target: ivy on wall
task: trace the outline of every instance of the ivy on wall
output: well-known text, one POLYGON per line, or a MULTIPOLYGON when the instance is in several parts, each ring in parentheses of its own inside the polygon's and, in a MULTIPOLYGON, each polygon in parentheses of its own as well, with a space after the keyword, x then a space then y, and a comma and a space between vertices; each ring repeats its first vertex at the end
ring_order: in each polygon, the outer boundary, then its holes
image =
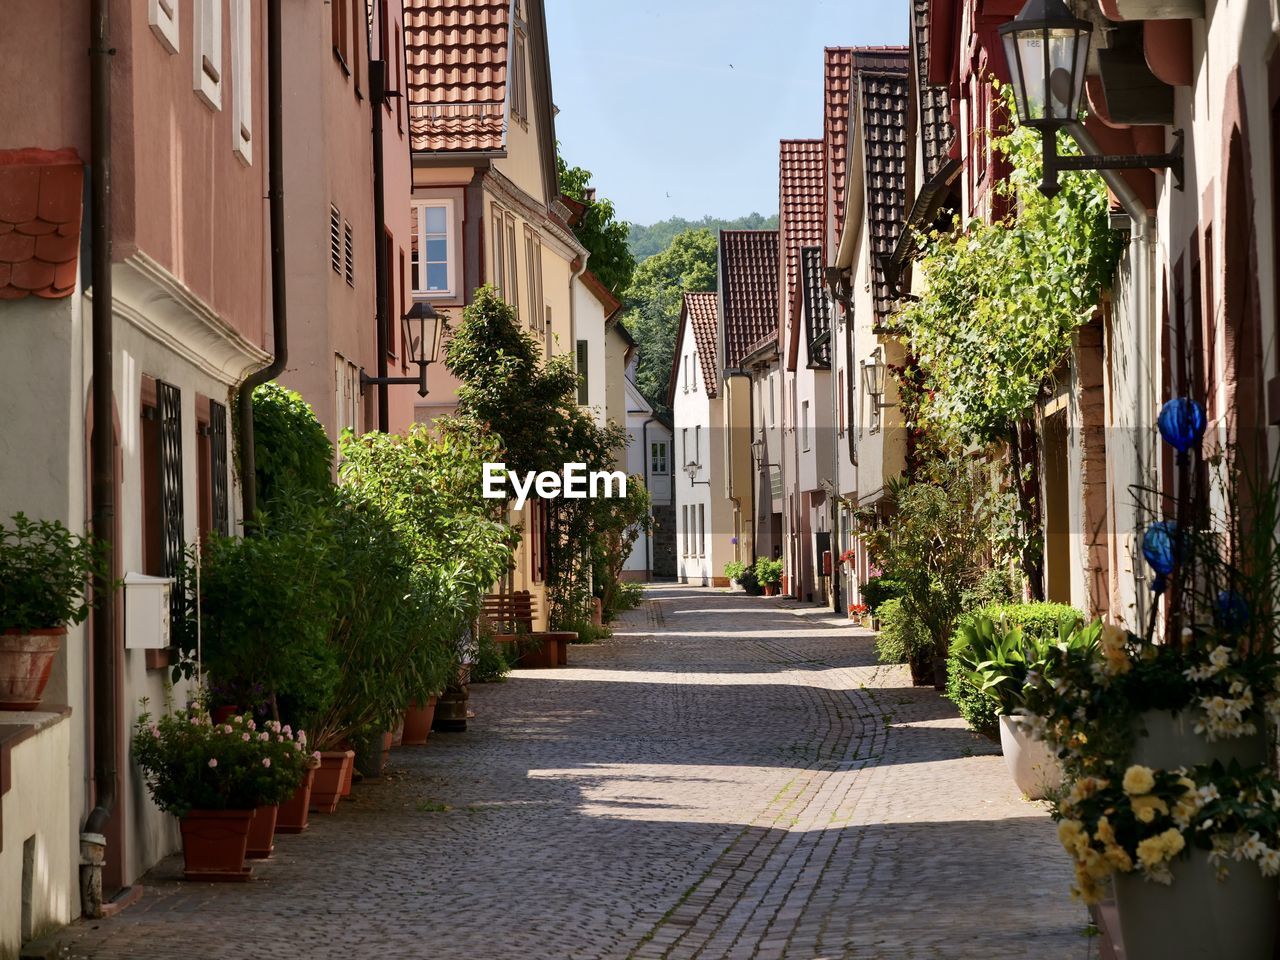
MULTIPOLYGON (((909 345, 922 370, 919 412, 923 425, 963 443, 1005 441, 1018 421, 1030 415, 1035 403, 1069 353, 1076 330, 1097 308, 1100 291, 1110 284, 1124 238, 1110 228, 1108 193, 1096 172, 1064 172, 1060 178, 1062 189, 1054 198, 1047 198, 1036 189, 1041 177, 1041 133, 1021 126, 993 139, 994 148, 1009 159, 1013 173, 995 188, 1010 198, 1011 216, 991 224, 978 219, 929 236, 922 268, 927 290, 898 314, 909 345)), ((1059 154, 1079 153, 1073 141, 1059 133, 1059 154)), ((1013 107, 1007 88, 1000 91, 1013 107)))

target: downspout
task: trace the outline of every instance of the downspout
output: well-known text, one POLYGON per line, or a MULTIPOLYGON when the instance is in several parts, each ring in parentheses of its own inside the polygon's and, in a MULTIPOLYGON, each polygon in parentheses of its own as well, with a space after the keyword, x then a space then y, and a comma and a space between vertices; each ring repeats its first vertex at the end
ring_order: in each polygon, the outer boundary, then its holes
MULTIPOLYGON (((656 418, 651 416, 642 425, 642 462, 643 478, 646 490, 651 492, 649 475, 650 471, 649 448, 647 437, 647 428, 650 423, 655 422, 656 418)), ((652 555, 652 547, 653 533, 651 528, 645 538, 646 544, 646 571, 649 579, 653 580, 652 555)), ((650 510, 652 520, 652 500, 650 510)))
MULTIPOLYGON (((1138 248, 1138 254, 1132 257, 1135 273, 1133 287, 1135 298, 1134 309, 1140 320, 1145 319, 1146 356, 1158 357, 1158 322, 1155 309, 1157 300, 1155 259, 1156 243, 1156 217, 1145 205, 1119 171, 1104 169, 1098 171, 1131 220, 1130 246, 1138 248)), ((1150 424, 1146 422, 1158 407, 1159 395, 1156 377, 1146 377, 1149 394, 1145 408, 1139 404, 1137 429, 1139 434, 1148 438, 1144 444, 1136 448, 1139 472, 1145 484, 1154 486, 1154 478, 1148 475, 1157 461, 1157 436, 1154 430, 1146 429, 1150 424)), ((1085 155, 1102 156, 1104 152, 1081 122, 1066 127, 1085 155)), ((1138 609, 1138 622, 1146 621, 1145 592, 1139 584, 1135 584, 1138 609)))
POLYGON ((386 227, 384 180, 383 105, 386 99, 387 71, 386 50, 388 37, 382 36, 378 60, 369 59, 369 81, 372 122, 373 203, 375 252, 375 319, 376 325, 377 377, 384 382, 377 384, 378 430, 383 433, 389 432, 388 387, 385 381, 388 376, 388 277, 389 267, 385 237, 386 227))
POLYGON ((102 869, 106 858, 106 829, 116 803, 118 725, 115 588, 117 577, 114 537, 115 515, 115 463, 113 381, 113 327, 111 187, 111 60, 109 0, 92 0, 90 11, 91 196, 92 264, 92 356, 91 519, 93 535, 105 545, 105 569, 95 575, 93 585, 94 608, 92 624, 93 774, 95 805, 86 818, 81 835, 81 908, 84 915, 95 919, 103 915, 102 869))
POLYGON ((247 377, 238 391, 237 408, 239 419, 240 448, 239 469, 245 530, 250 533, 257 514, 256 467, 255 460, 252 393, 256 387, 273 379, 284 370, 287 360, 287 326, 286 303, 282 109, 282 51, 281 0, 268 0, 268 163, 273 347, 276 354, 269 365, 247 377))
MULTIPOLYGON (((727 499, 734 505, 734 513, 738 520, 734 528, 741 532, 743 528, 743 518, 741 496, 736 494, 733 482, 734 472, 733 454, 734 446, 732 429, 729 438, 730 458, 729 467, 727 471, 728 485, 727 499)), ((754 405, 754 396, 752 391, 750 374, 740 369, 726 373, 726 383, 729 376, 744 377, 747 381, 748 413, 748 439, 751 431, 750 425, 753 421, 754 405)), ((736 537, 739 542, 735 544, 734 559, 741 562, 742 557, 740 537, 736 537)), ((754 517, 748 517, 746 521, 754 526, 754 517)), ((754 528, 752 534, 754 553, 754 528)))

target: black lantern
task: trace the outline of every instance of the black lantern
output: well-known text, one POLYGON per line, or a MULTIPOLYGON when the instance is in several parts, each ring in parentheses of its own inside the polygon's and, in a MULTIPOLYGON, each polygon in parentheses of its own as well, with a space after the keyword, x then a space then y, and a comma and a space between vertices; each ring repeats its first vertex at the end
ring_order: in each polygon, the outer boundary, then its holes
POLYGON ((1015 19, 999 28, 1011 76, 1020 124, 1054 130, 1078 117, 1093 26, 1089 21, 1076 18, 1062 0, 1030 0, 1015 19))
POLYGON ((1017 16, 999 28, 1011 77, 1019 123, 1041 130, 1044 161, 1040 191, 1051 198, 1059 191, 1058 174, 1064 170, 1139 169, 1170 169, 1179 190, 1182 185, 1182 132, 1175 131, 1175 149, 1169 153, 1154 155, 1084 156, 1060 156, 1057 151, 1057 132, 1063 127, 1078 122, 1093 24, 1074 15, 1063 0, 1029 0, 1017 16))
POLYGON ((417 385, 419 396, 428 396, 426 368, 437 360, 442 333, 447 318, 436 311, 431 302, 417 301, 403 318, 404 350, 409 360, 419 367, 418 377, 370 377, 361 370, 361 383, 364 387, 376 385, 417 385))

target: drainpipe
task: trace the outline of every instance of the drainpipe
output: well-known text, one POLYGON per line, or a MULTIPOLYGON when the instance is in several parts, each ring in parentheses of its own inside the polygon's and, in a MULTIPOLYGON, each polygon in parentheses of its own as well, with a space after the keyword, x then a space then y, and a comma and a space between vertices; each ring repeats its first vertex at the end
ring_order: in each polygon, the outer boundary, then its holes
POLYGON ((388 278, 389 268, 385 236, 385 222, 383 116, 387 82, 386 37, 382 37, 379 60, 369 59, 369 83, 372 112, 373 165, 375 265, 375 309, 376 323, 377 377, 384 382, 377 383, 378 430, 385 434, 389 431, 388 386, 385 381, 388 376, 388 278))
MULTIPOLYGON (((1158 332, 1155 258, 1156 246, 1156 219, 1118 170, 1103 169, 1098 171, 1131 220, 1130 248, 1135 251, 1131 259, 1133 266, 1134 311, 1145 330, 1145 356, 1157 357, 1158 332)), ((1158 457, 1156 431, 1149 429, 1152 412, 1158 408, 1159 396, 1156 376, 1146 377, 1148 396, 1146 402, 1138 404, 1138 434, 1147 438, 1137 449, 1139 471, 1145 485, 1154 487, 1153 471, 1158 457)), ((1066 127, 1085 155, 1100 156, 1105 154, 1083 124, 1075 123, 1066 127)), ((1138 608, 1138 623, 1146 622, 1145 593, 1140 584, 1135 584, 1138 608)))
POLYGON ((115 583, 117 576, 114 536, 115 518, 115 445, 114 441, 111 180, 111 60, 109 0, 92 0, 90 11, 91 195, 92 265, 92 382, 91 403, 94 427, 91 442, 91 520, 93 533, 105 546, 107 569, 95 576, 93 585, 94 611, 92 623, 93 771, 95 802, 81 832, 81 902, 84 915, 95 919, 103 915, 102 870, 106 855, 105 832, 116 803, 117 695, 115 583))
MULTIPOLYGON (((649 449, 647 438, 647 428, 650 423, 655 422, 656 417, 648 417, 642 425, 642 466, 645 488, 652 494, 650 487, 650 472, 649 449)), ((653 578, 652 557, 652 549, 653 531, 652 526, 646 537, 646 572, 651 582, 653 578)), ((652 521, 652 500, 650 512, 652 521)))
POLYGON ((250 533, 257 514, 257 502, 252 395, 256 387, 273 379, 284 370, 287 360, 287 329, 285 271, 284 189, 283 176, 281 0, 268 0, 268 165, 271 260, 272 322, 275 356, 268 366, 250 375, 239 388, 237 403, 240 439, 240 474, 245 530, 250 533))

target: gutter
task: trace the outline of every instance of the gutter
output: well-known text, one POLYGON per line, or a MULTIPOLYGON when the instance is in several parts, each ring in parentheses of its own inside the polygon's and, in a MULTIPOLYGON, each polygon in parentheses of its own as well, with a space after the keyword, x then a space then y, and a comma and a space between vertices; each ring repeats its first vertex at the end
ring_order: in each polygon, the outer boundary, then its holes
POLYGON ((256 387, 273 379, 283 371, 287 362, 287 319, 286 306, 282 107, 282 51, 281 0, 268 0, 268 166, 271 257, 272 325, 275 356, 268 366, 250 375, 239 388, 237 396, 240 447, 239 468, 245 530, 250 532, 257 516, 256 465, 255 461, 252 394, 256 387))
POLYGON ((85 917, 103 917, 102 868, 106 859, 106 831, 116 805, 117 779, 116 754, 119 736, 117 720, 116 591, 118 568, 115 546, 115 474, 112 255, 112 210, 111 77, 110 0, 92 0, 90 8, 90 110, 92 163, 90 209, 92 240, 91 358, 93 431, 91 439, 91 520, 93 535, 105 545, 105 569, 93 577, 94 608, 91 631, 93 778, 95 805, 85 820, 81 836, 81 907, 85 917))
MULTIPOLYGON (((649 424, 656 421, 656 417, 651 416, 642 423, 642 464, 643 478, 646 491, 650 492, 649 475, 650 470, 649 449, 647 438, 647 429, 649 424)), ((653 533, 652 527, 646 536, 646 572, 651 582, 654 576, 652 566, 652 547, 653 533)), ((652 500, 651 499, 650 514, 651 521, 653 516, 652 500)))
POLYGON ((388 390, 388 311, 389 265, 387 256, 384 175, 383 110, 386 99, 387 75, 386 47, 388 38, 384 36, 381 40, 380 60, 372 60, 372 40, 370 36, 368 57, 370 101, 372 116, 372 153, 375 274, 376 369, 379 382, 376 387, 378 412, 378 430, 386 434, 389 429, 388 390))

